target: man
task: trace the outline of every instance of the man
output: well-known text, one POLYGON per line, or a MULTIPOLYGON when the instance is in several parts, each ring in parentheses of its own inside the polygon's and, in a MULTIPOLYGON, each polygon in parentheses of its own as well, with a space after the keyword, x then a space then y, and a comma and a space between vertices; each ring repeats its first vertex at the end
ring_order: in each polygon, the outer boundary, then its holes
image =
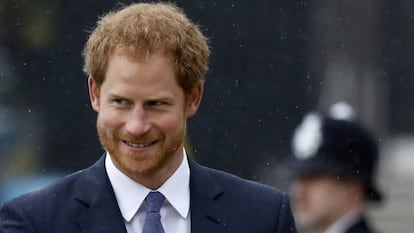
POLYGON ((22 196, 5 204, 0 211, 0 232, 5 233, 27 232, 58 233, 94 232, 99 233, 139 232, 194 233, 212 232, 279 233, 296 232, 287 195, 276 189, 202 166, 188 158, 183 147, 187 119, 195 114, 201 101, 209 51, 206 39, 197 27, 175 5, 164 3, 138 3, 109 13, 100 19, 95 30, 91 34, 84 49, 84 71, 89 75, 88 84, 92 108, 98 113, 97 128, 101 143, 106 151, 105 155, 89 168, 69 176, 42 190, 22 196))
POLYGON ((291 188, 292 206, 298 227, 311 232, 322 233, 369 233, 373 231, 367 222, 364 212, 367 201, 377 202, 381 201, 381 195, 375 186, 374 179, 374 174, 378 160, 378 150, 374 138, 355 120, 355 116, 350 106, 344 103, 338 103, 332 107, 330 114, 311 113, 306 116, 295 132, 293 139, 293 151, 295 156, 293 168, 294 174, 294 180, 291 188))

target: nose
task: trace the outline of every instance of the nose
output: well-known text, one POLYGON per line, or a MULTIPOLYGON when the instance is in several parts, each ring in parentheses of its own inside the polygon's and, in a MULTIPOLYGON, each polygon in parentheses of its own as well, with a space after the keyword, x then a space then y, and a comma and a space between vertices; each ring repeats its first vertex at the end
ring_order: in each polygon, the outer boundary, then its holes
POLYGON ((126 131, 132 135, 134 135, 138 136, 144 134, 150 130, 151 126, 151 124, 145 111, 142 107, 135 107, 130 113, 127 120, 125 125, 126 131))

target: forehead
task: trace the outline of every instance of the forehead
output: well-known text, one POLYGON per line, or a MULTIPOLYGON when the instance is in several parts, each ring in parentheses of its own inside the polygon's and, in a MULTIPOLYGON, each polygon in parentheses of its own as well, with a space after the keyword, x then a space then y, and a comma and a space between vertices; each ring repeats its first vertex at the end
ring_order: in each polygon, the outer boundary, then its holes
POLYGON ((124 49, 116 49, 111 55, 108 59, 108 65, 106 73, 107 75, 115 71, 120 75, 123 74, 128 74, 133 72, 142 73, 147 73, 151 72, 156 73, 171 73, 175 74, 174 69, 172 55, 164 50, 157 50, 150 53, 144 55, 140 54, 133 53, 124 49))
POLYGON ((113 57, 122 57, 135 67, 139 67, 141 72, 148 72, 152 71, 155 72, 162 73, 174 76, 175 79, 177 75, 176 69, 176 65, 174 61, 174 57, 172 53, 164 49, 159 49, 152 51, 148 51, 144 54, 133 53, 127 50, 123 49, 117 49, 114 53, 109 59, 110 64, 112 59, 113 61, 113 57))
POLYGON ((172 58, 170 54, 160 50, 150 54, 144 58, 141 58, 134 56, 127 52, 121 50, 112 54, 109 60, 108 67, 105 76, 105 80, 102 84, 102 89, 109 90, 107 89, 113 90, 121 88, 123 90, 126 88, 133 92, 147 93, 155 90, 159 91, 163 90, 168 91, 177 91, 181 90, 177 82, 172 58))
POLYGON ((344 181, 343 177, 336 175, 332 174, 318 173, 320 174, 315 174, 299 176, 296 180, 298 182, 306 183, 309 184, 320 185, 337 184, 341 183, 344 181))

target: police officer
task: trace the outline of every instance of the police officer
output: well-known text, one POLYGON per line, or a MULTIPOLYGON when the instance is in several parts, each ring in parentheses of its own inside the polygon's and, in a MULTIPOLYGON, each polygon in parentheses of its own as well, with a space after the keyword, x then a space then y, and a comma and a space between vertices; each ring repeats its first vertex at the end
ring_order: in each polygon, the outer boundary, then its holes
POLYGON ((291 188, 292 206, 298 227, 305 231, 320 233, 370 233, 374 231, 368 224, 364 212, 367 201, 380 202, 382 197, 374 182, 374 176, 378 160, 378 148, 375 139, 356 120, 352 108, 345 103, 338 103, 331 108, 329 114, 313 113, 306 115, 302 122, 296 129, 293 136, 292 146, 294 157, 293 171, 294 177, 291 188))

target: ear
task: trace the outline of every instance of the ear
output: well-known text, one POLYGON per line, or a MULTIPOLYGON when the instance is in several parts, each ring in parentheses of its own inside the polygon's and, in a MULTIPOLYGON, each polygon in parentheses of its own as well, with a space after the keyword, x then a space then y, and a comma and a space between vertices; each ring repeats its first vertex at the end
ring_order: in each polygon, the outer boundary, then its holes
POLYGON ((91 104, 92 107, 94 111, 99 112, 99 102, 100 104, 99 97, 99 93, 100 89, 97 85, 95 81, 92 76, 89 76, 88 79, 88 85, 89 93, 91 104))
POLYGON ((186 106, 186 116, 188 117, 192 117, 197 111, 201 102, 203 93, 204 86, 203 82, 192 89, 190 93, 188 94, 186 106))

